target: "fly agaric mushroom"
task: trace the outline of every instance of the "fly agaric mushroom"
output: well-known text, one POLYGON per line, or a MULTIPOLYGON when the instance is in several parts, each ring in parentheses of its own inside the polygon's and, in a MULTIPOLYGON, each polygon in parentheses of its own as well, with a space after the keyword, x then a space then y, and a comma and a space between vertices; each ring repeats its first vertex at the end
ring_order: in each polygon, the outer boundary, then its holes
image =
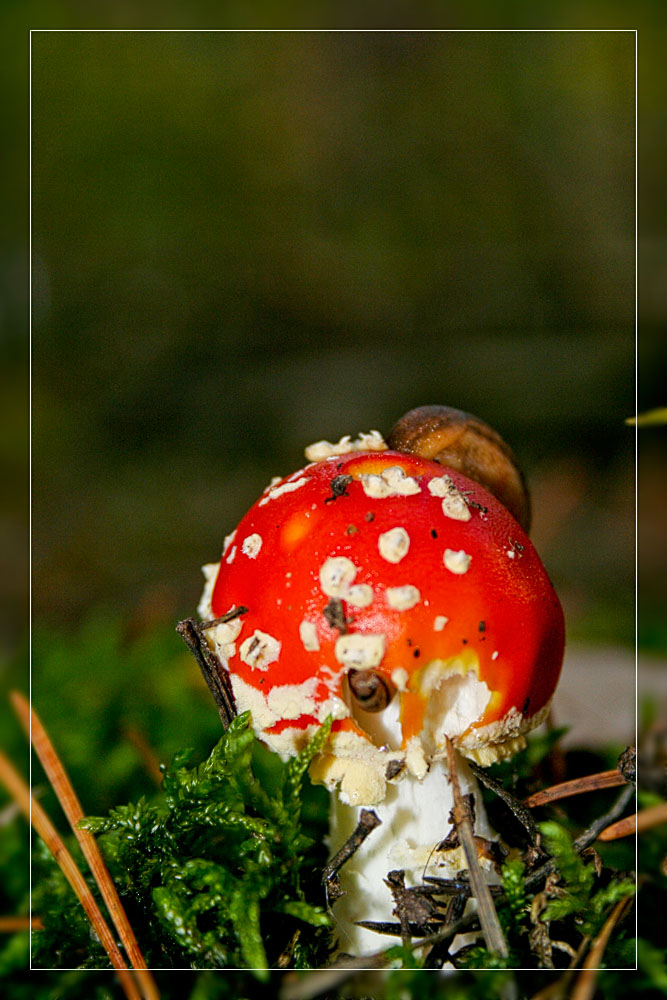
MULTIPOLYGON (((311 777, 332 790, 331 847, 337 849, 355 828, 362 808, 372 806, 382 822, 347 864, 343 877, 344 896, 336 906, 342 951, 359 954, 378 948, 379 935, 355 926, 355 920, 391 920, 392 898, 383 881, 391 869, 403 869, 407 884, 419 884, 425 874, 448 874, 465 866, 460 849, 443 844, 453 803, 444 749, 449 736, 461 756, 485 765, 514 753, 523 745, 525 733, 545 719, 560 670, 565 639, 561 606, 539 558, 522 527, 496 497, 462 473, 423 456, 390 450, 376 431, 355 442, 345 437, 337 446, 321 442, 305 451, 311 463, 269 486, 225 541, 221 561, 203 568, 208 580, 198 610, 202 619, 223 619, 204 632, 239 711, 250 710, 256 734, 268 747, 284 756, 297 753, 328 717, 334 717, 329 742, 311 766, 311 777)), ((472 773, 461 759, 461 791, 475 796, 476 834, 492 839, 472 773)))

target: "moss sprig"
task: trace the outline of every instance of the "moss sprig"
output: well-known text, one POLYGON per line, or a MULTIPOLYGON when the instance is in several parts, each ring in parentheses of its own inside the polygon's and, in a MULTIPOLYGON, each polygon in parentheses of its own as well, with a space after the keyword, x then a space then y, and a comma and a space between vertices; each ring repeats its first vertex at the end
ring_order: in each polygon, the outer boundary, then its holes
MULTIPOLYGON (((325 961, 327 936, 320 932, 330 927, 330 918, 319 901, 307 898, 302 873, 313 866, 313 840, 304 832, 301 820, 304 781, 308 765, 329 736, 330 720, 300 753, 279 768, 269 789, 256 779, 252 766, 256 743, 249 712, 234 720, 206 760, 197 765, 190 764, 190 751, 179 753, 164 771, 161 797, 111 809, 106 816, 88 817, 79 824, 96 835, 152 968, 251 968, 262 979, 293 941, 299 941, 299 962, 305 967, 325 961)), ((52 938, 48 913, 62 911, 63 900, 53 891, 59 877, 55 871, 43 884, 40 912, 47 914, 46 930, 36 935, 38 956, 52 938)), ((67 956, 60 954, 61 964, 67 964, 67 956)), ((68 939, 71 952, 77 946, 68 939)))
POLYGON ((552 820, 540 824, 545 846, 554 860, 561 878, 557 894, 548 902, 542 915, 544 921, 560 921, 573 917, 582 934, 592 937, 598 933, 610 908, 619 901, 636 893, 635 879, 615 875, 605 884, 598 888, 601 882, 593 864, 587 862, 574 848, 572 839, 566 829, 552 820))

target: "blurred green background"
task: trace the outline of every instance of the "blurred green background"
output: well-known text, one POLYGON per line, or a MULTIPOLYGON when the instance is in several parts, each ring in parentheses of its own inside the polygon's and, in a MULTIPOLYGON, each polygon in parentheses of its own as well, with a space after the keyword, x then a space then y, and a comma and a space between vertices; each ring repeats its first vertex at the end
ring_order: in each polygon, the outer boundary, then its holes
POLYGON ((607 616, 615 633, 631 640, 634 592, 633 434, 622 421, 634 412, 634 245, 635 39, 633 33, 57 33, 32 35, 33 389, 33 609, 37 620, 69 625, 103 604, 127 614, 187 615, 197 603, 201 563, 217 558, 222 539, 270 477, 297 469, 307 442, 377 427, 385 432, 407 408, 441 401, 473 411, 500 429, 519 454, 535 491, 535 539, 567 604, 570 625, 607 616))
MULTIPOLYGON (((437 401, 473 411, 497 427, 518 454, 533 489, 534 538, 565 606, 570 640, 632 649, 635 639, 635 494, 639 496, 639 646, 659 664, 667 651, 665 566, 667 562, 665 430, 642 428, 635 483, 635 431, 623 421, 639 410, 666 403, 664 8, 657 0, 639 3, 630 19, 625 4, 563 3, 558 9, 520 2, 504 13, 490 0, 473 12, 452 4, 411 8, 407 21, 415 28, 639 27, 639 352, 635 340, 635 34, 615 32, 33 32, 28 28, 398 27, 407 20, 393 5, 355 7, 258 4, 147 5, 141 14, 127 5, 8 1, 0 8, 5 129, 0 392, 0 451, 7 483, 0 519, 1 660, 15 654, 9 684, 27 683, 22 643, 27 632, 28 432, 32 413, 33 694, 89 812, 141 795, 158 762, 188 743, 206 751, 220 731, 215 708, 172 625, 195 610, 201 589, 200 564, 217 559, 222 540, 270 478, 298 468, 308 442, 376 428, 386 432, 405 409, 437 401), (32 407, 28 408, 28 150, 32 148, 32 407)), ((24 737, 6 726, 2 710, 2 745, 24 764, 24 737)), ((37 793, 55 807, 36 770, 37 793)))
MULTIPOLYGON (((3 8, 6 50, 1 72, 14 99, 2 108, 12 137, 6 149, 9 189, 3 275, 2 449, 10 486, 2 518, 4 647, 13 650, 26 631, 26 450, 27 178, 19 173, 32 139, 32 619, 42 630, 73 630, 106 614, 133 635, 193 613, 201 590, 200 564, 217 558, 222 540, 270 477, 294 470, 311 440, 376 428, 385 431, 411 406, 438 401, 473 411, 497 427, 517 452, 532 487, 535 513, 533 537, 565 605, 570 638, 633 646, 635 635, 635 431, 623 423, 635 410, 635 34, 627 31, 32 32, 27 27, 194 27, 206 14, 167 4, 141 15, 114 6, 88 14, 74 5, 10 4, 3 8)), ((661 5, 647 2, 638 8, 640 121, 639 409, 665 404, 664 206, 651 200, 661 184, 664 106, 660 83, 661 5)), ((665 431, 647 427, 640 436, 640 648, 665 653, 665 431)), ((375 20, 369 7, 347 21, 340 10, 308 15, 296 4, 281 15, 268 2, 249 15, 228 4, 211 22, 266 28, 292 15, 294 25, 364 27, 375 20)), ((587 4, 539 14, 545 27, 629 26, 620 6, 587 4)), ((451 4, 440 19, 453 27, 475 25, 451 4)), ((482 28, 499 22, 497 8, 484 3, 476 16, 482 28)), ((427 8, 411 14, 414 28, 434 26, 427 8)), ((532 6, 517 4, 512 23, 523 28, 532 6)), ((381 19, 391 28, 399 15, 385 10, 381 19)))

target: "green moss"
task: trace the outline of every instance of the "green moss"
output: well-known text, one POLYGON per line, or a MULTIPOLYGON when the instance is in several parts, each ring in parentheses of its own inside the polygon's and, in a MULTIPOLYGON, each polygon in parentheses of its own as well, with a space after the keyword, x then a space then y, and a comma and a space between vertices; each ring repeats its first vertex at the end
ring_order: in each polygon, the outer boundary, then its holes
MULTIPOLYGON (((307 896, 302 875, 316 868, 315 842, 303 829, 301 818, 303 785, 308 765, 329 736, 330 722, 323 725, 313 741, 298 755, 274 770, 270 792, 254 777, 252 764, 256 741, 248 712, 236 718, 203 764, 189 765, 190 751, 179 753, 164 774, 162 796, 111 809, 106 816, 85 818, 80 825, 96 835, 148 963, 153 967, 210 968, 250 968, 262 979, 299 931, 300 961, 310 967, 325 960, 330 919, 314 892, 307 896)), ((46 929, 36 934, 33 960, 42 967, 84 965, 89 932, 85 921, 74 919, 76 903, 55 866, 46 867, 34 900, 46 929), (67 913, 68 934, 62 936, 63 913, 67 913)), ((106 960, 96 952, 95 957, 104 968, 106 960)))

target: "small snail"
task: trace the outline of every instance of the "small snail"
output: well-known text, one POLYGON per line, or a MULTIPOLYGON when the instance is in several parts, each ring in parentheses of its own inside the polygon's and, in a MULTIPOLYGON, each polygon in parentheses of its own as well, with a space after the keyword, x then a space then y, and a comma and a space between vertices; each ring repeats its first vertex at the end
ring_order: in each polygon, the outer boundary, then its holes
POLYGON ((522 474, 510 448, 492 428, 474 415, 447 406, 429 405, 411 410, 396 423, 386 439, 390 449, 409 453, 437 461, 462 473, 480 484, 495 496, 512 514, 527 533, 530 527, 531 516, 530 497, 522 474))
POLYGON ((362 709, 367 712, 379 712, 384 710, 392 699, 395 692, 390 682, 374 670, 364 670, 350 669, 347 674, 348 683, 352 695, 362 709))

